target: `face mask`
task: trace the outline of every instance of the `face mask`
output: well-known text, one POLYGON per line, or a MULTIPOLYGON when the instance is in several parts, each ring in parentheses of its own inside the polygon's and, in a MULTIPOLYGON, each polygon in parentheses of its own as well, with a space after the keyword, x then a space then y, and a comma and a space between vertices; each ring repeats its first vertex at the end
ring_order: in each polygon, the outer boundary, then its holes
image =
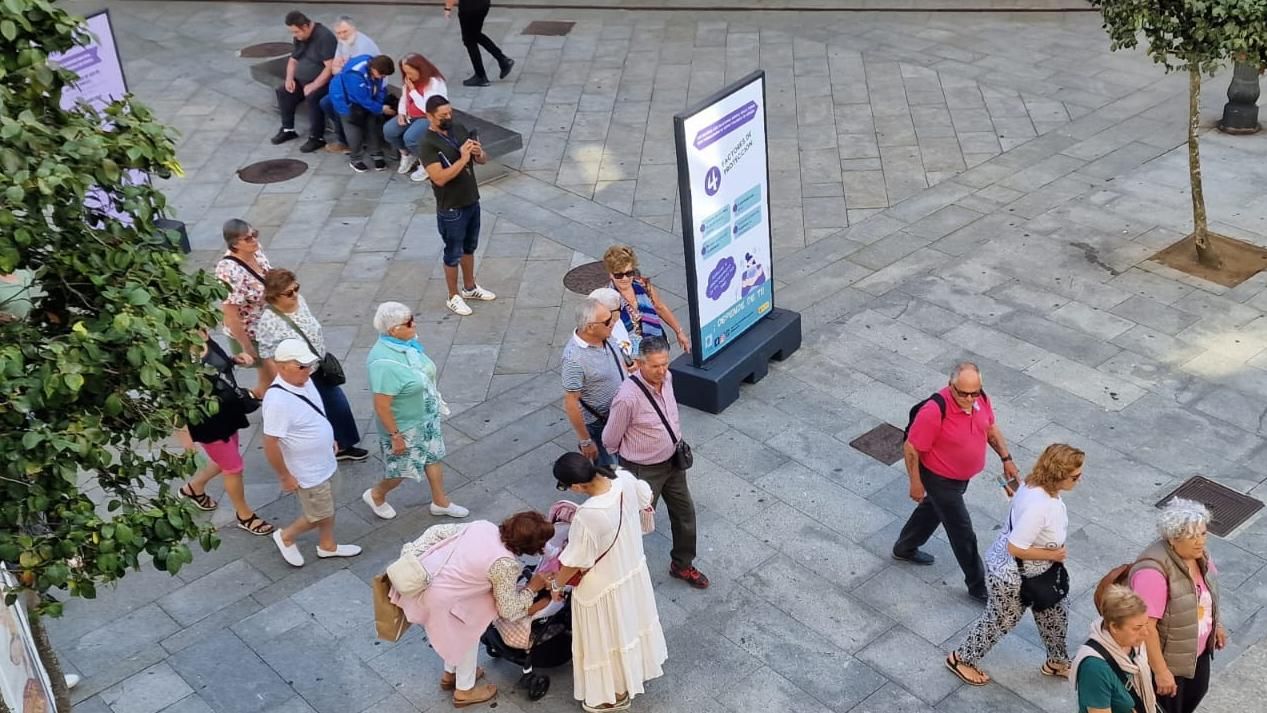
POLYGON ((439 122, 439 128, 443 131, 449 131, 452 127, 453 123, 452 119, 444 119, 439 122))

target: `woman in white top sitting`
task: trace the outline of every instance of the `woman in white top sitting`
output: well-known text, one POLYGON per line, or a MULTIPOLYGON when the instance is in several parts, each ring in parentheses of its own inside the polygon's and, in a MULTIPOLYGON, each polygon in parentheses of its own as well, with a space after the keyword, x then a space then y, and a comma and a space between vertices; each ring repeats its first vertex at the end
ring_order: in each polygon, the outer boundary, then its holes
POLYGON ((558 489, 588 496, 572 518, 567 544, 560 557, 562 566, 550 583, 553 589, 580 573, 584 575, 572 592, 574 696, 587 712, 628 709, 634 696, 644 692, 643 682, 661 676, 667 650, 643 550, 640 511, 652 505, 651 487, 625 470, 612 471, 594 464, 578 452, 561 455, 552 468, 558 489))
MULTIPOLYGON (((1060 496, 1061 491, 1072 490, 1082 476, 1085 452, 1064 444, 1052 444, 1045 449, 1012 500, 1008 524, 986 554, 988 601, 986 610, 976 622, 962 644, 946 658, 946 666, 967 684, 977 686, 986 685, 991 679, 977 665, 999 640, 1018 624, 1029 604, 1022 601, 1021 580, 1039 577, 1054 567, 1064 568, 1068 522, 1066 507, 1060 496)), ((1068 623, 1067 599, 1062 599, 1051 606, 1032 613, 1049 655, 1040 672, 1049 676, 1067 676, 1070 665, 1066 642, 1068 623)))
POLYGON ((416 155, 417 148, 429 125, 426 119, 425 105, 428 98, 434 94, 447 95, 447 87, 444 76, 429 60, 417 53, 410 53, 401 59, 402 91, 394 121, 386 121, 383 126, 384 139, 398 150, 400 157, 399 174, 407 174, 417 166, 418 161, 416 155))

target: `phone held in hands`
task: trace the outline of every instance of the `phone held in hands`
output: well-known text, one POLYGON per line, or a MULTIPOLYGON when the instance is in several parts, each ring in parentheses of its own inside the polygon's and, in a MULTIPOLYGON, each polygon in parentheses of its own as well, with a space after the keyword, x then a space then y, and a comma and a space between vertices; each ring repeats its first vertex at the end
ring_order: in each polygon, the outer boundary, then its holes
POLYGON ((479 140, 479 132, 477 128, 471 128, 468 134, 469 141, 470 140, 478 142, 479 140))

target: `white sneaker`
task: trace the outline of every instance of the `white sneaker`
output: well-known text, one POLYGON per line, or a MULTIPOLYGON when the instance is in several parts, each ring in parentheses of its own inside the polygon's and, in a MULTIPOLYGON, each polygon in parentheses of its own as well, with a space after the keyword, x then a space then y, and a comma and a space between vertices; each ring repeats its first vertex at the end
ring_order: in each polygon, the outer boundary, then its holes
POLYGON ((385 501, 380 506, 374 503, 372 489, 367 489, 362 496, 363 501, 367 504, 375 515, 380 518, 386 520, 394 519, 397 514, 393 507, 385 501))
POLYGON ((455 313, 461 316, 468 316, 472 314, 472 310, 466 303, 461 295, 453 295, 446 303, 448 308, 455 313))
POLYGON ((446 507, 441 507, 432 502, 430 505, 430 511, 433 516, 446 516, 456 518, 464 518, 470 514, 468 509, 450 501, 450 505, 446 507))
POLYGON ((316 547, 318 558, 353 557, 359 555, 362 551, 362 547, 355 545, 337 545, 335 551, 329 551, 323 550, 320 546, 316 547))
POLYGON ((419 183, 428 181, 429 177, 425 169, 422 165, 419 165, 417 169, 410 175, 410 180, 419 183))
POLYGON ((72 689, 81 681, 81 677, 76 674, 66 674, 64 677, 65 682, 68 689, 72 689))
POLYGON ((285 545, 282 536, 282 529, 277 529, 272 533, 272 538, 283 557, 289 564, 295 567, 300 567, 304 565, 305 561, 297 545, 285 545))
POLYGON ((406 154, 401 156, 397 172, 402 175, 410 173, 417 164, 417 159, 410 155, 406 154))
POLYGON ((496 294, 477 285, 470 290, 463 288, 459 288, 459 295, 466 299, 475 299, 483 301, 492 301, 496 299, 496 294))

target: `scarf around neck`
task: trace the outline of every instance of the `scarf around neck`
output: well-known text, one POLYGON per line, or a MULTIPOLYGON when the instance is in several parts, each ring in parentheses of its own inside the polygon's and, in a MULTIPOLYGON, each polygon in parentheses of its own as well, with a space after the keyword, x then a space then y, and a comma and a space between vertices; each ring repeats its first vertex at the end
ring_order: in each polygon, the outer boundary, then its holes
MULTIPOLYGON (((1122 648, 1105 628, 1103 617, 1097 617, 1091 624, 1088 638, 1099 643, 1114 660, 1117 665, 1128 677, 1127 688, 1135 693, 1143 701, 1146 711, 1157 711, 1157 700, 1146 650, 1142 645, 1133 650, 1135 660, 1131 660, 1130 652, 1122 648)), ((1071 668, 1070 682, 1077 690, 1077 671, 1083 660, 1089 657, 1103 658, 1088 645, 1083 644, 1078 650, 1071 668)))
POLYGON ((383 333, 380 337, 381 340, 390 345, 413 349, 420 355, 425 353, 423 347, 417 338, 406 340, 399 339, 383 333))

